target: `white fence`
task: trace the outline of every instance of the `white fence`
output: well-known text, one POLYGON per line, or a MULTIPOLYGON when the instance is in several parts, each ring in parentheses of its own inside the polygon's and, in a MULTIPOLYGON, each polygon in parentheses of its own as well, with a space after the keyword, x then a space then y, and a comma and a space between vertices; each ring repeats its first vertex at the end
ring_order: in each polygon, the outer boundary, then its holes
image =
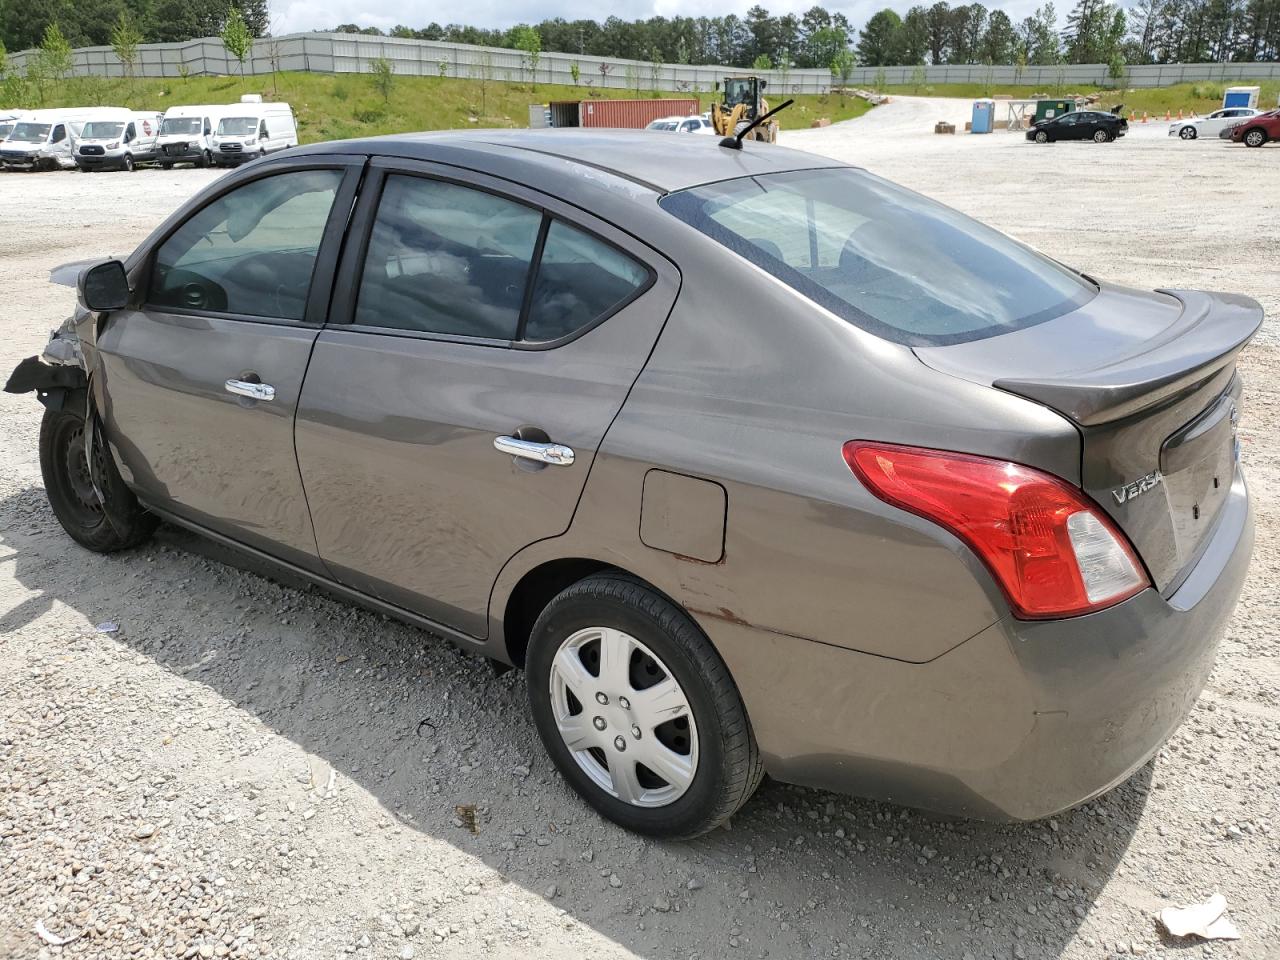
MULTIPOLYGON (((368 73, 372 60, 383 57, 393 62, 396 75, 518 81, 531 79, 530 63, 523 53, 510 49, 350 34, 306 33, 257 40, 243 67, 247 74, 271 73, 272 69, 332 73, 368 73)), ((828 69, 748 71, 723 66, 667 64, 546 52, 538 58, 536 82, 574 85, 573 70, 577 65, 579 87, 687 92, 708 92, 729 73, 756 72, 767 79, 773 93, 824 93, 835 81, 828 69)), ((919 67, 855 68, 849 80, 851 86, 963 83, 1028 85, 1048 90, 1066 86, 1110 83, 1106 64, 1034 66, 943 65, 919 67)), ((233 74, 241 68, 216 37, 181 42, 140 45, 136 76, 166 77, 233 74)), ((1144 88, 1193 81, 1247 82, 1280 77, 1280 63, 1173 64, 1129 67, 1125 85, 1144 88)), ((124 68, 110 47, 91 47, 74 50, 74 72, 79 75, 124 76, 124 68)), ((35 52, 29 50, 9 56, 11 65, 22 70, 35 52)))

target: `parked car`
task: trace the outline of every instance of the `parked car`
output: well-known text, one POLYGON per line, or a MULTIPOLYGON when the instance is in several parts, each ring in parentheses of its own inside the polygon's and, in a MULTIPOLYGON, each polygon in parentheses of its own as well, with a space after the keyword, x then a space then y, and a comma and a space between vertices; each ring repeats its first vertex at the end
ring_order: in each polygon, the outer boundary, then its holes
POLYGON ((674 117, 660 118, 649 123, 645 129, 652 131, 660 131, 711 135, 715 130, 710 120, 698 115, 692 117, 674 117))
POLYGON ((1272 140, 1280 140, 1280 109, 1275 109, 1248 119, 1232 128, 1231 137, 1232 142, 1241 142, 1250 147, 1260 147, 1272 140))
POLYGON ((18 118, 9 134, 0 146, 0 160, 6 169, 43 170, 71 169, 75 167, 74 148, 85 124, 95 119, 106 118, 125 112, 122 108, 101 107, 97 108, 72 108, 35 111, 18 118))
POLYGON ((973 817, 1023 820, 1047 816, 1104 792, 1141 766, 1181 722, 1204 684, 1247 571, 1254 525, 1236 444, 1237 354, 1262 323, 1260 305, 1238 294, 1131 290, 1092 280, 952 210, 859 169, 772 145, 728 149, 711 137, 677 143, 633 130, 411 134, 304 147, 223 176, 176 211, 124 261, 103 261, 79 274, 80 310, 9 378, 10 392, 39 391, 41 468, 53 513, 75 541, 101 553, 143 544, 163 517, 526 673, 532 719, 559 772, 593 807, 621 825, 656 836, 691 836, 720 824, 749 798, 763 775, 973 817))
POLYGON ((1234 107, 1215 111, 1202 118, 1190 118, 1172 123, 1168 131, 1168 136, 1172 137, 1176 136, 1184 140, 1192 140, 1202 137, 1216 136, 1223 131, 1248 118, 1257 115, 1260 111, 1251 108, 1234 107))
POLYGON ((122 111, 114 115, 105 115, 84 124, 73 155, 75 165, 83 172, 114 169, 133 171, 138 163, 149 163, 157 158, 157 142, 162 120, 162 114, 122 111))
POLYGON ((1035 123, 1026 133, 1026 139, 1041 143, 1053 142, 1063 140, 1091 140, 1098 143, 1111 142, 1127 133, 1128 121, 1122 116, 1100 111, 1081 110, 1073 111, 1035 123))
POLYGON ((213 166, 234 166, 299 145, 295 119, 289 104, 280 103, 260 103, 242 102, 226 112, 218 122, 211 140, 213 166))
POLYGON ((239 104, 223 105, 192 105, 173 107, 165 112, 158 141, 159 163, 166 170, 179 163, 190 163, 194 166, 212 166, 213 137, 214 131, 224 116, 241 112, 239 104))

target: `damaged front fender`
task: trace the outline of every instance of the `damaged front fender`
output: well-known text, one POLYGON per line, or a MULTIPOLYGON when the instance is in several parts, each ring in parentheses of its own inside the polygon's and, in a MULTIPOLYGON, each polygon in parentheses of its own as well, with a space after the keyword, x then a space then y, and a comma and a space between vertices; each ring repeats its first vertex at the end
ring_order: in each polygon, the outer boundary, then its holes
POLYGON ((34 356, 25 359, 13 370, 3 388, 5 392, 19 394, 35 391, 39 401, 49 410, 71 409, 84 416, 88 382, 87 376, 82 366, 62 363, 49 364, 34 356))

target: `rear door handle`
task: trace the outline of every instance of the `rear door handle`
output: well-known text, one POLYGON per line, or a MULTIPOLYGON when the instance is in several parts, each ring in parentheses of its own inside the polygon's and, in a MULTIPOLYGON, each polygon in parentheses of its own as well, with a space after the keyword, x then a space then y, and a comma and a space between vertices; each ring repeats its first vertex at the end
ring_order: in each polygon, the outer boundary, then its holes
POLYGON ((517 457, 552 465, 565 466, 572 465, 575 458, 574 451, 569 447, 558 443, 529 441, 510 436, 499 436, 494 439, 494 447, 501 452, 517 457))
POLYGON ((269 384, 233 379, 227 379, 225 383, 226 392, 260 401, 272 401, 275 396, 275 388, 269 384))

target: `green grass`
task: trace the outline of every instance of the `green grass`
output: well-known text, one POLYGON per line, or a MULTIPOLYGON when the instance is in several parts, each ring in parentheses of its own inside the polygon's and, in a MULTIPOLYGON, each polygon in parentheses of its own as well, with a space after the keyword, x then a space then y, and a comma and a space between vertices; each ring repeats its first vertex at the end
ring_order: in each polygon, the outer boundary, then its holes
POLYGON ((1053 84, 1037 86, 987 85, 976 83, 891 86, 885 89, 889 94, 969 98, 1008 95, 1016 99, 1029 99, 1038 93, 1053 97, 1068 94, 1099 94, 1099 104, 1108 108, 1117 103, 1124 103, 1125 111, 1134 110, 1139 117, 1144 110, 1152 117, 1159 115, 1162 119, 1166 110, 1175 115, 1180 108, 1186 114, 1193 111, 1202 115, 1221 107, 1224 88, 1235 85, 1260 86, 1259 108, 1264 109, 1274 108, 1280 95, 1280 80, 1232 83, 1212 82, 1186 83, 1158 88, 1111 89, 1088 85, 1067 84, 1060 88, 1053 84))
MULTIPOLYGON (((264 99, 290 102, 298 119, 302 143, 411 131, 487 127, 527 127, 529 105, 556 100, 591 100, 587 87, 539 84, 532 91, 527 83, 431 77, 396 77, 389 102, 375 91, 371 75, 283 72, 275 75, 146 79, 71 78, 55 88, 47 86, 42 102, 34 90, 27 91, 30 104, 45 107, 105 104, 162 112, 170 107, 191 104, 235 102, 244 93, 261 93, 264 99)), ((861 115, 872 108, 865 100, 834 95, 793 95, 796 103, 778 116, 783 128, 809 127, 818 117, 838 121, 861 115)), ((649 91, 609 90, 596 92, 609 99, 649 99, 655 95, 649 91)), ((663 93, 664 97, 696 97, 707 110, 716 94, 663 93)))

